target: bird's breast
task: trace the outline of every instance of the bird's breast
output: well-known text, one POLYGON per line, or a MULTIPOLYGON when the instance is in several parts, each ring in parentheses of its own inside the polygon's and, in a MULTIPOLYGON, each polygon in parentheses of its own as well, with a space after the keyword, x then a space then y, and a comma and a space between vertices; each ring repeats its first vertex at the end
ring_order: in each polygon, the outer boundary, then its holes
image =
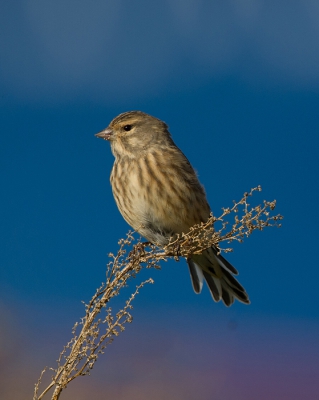
POLYGON ((115 161, 111 175, 111 183, 114 197, 119 210, 126 221, 138 232, 152 242, 159 241, 159 237, 169 237, 176 233, 187 232, 191 226, 209 218, 209 209, 205 195, 195 175, 195 183, 198 182, 198 189, 194 183, 194 177, 187 177, 184 170, 169 162, 164 163, 157 154, 148 154, 147 156, 132 160, 128 158, 115 161))

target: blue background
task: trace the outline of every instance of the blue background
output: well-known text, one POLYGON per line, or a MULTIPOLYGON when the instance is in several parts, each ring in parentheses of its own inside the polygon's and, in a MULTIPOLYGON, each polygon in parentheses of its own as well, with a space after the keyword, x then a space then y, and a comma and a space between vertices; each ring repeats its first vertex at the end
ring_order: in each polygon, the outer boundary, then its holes
POLYGON ((256 233, 227 256, 240 272, 240 281, 248 291, 252 304, 248 306, 238 303, 229 308, 213 302, 206 287, 200 296, 194 295, 185 261, 164 263, 161 271, 147 270, 140 279, 152 276, 156 283, 144 288, 135 302, 134 321, 98 361, 90 377, 75 381, 64 393, 64 399, 110 398, 125 399, 233 399, 314 399, 318 390, 319 334, 317 245, 318 240, 319 50, 319 4, 311 1, 263 1, 223 2, 199 0, 140 2, 119 1, 115 2, 56 1, 52 3, 37 1, 2 2, 0 21, 0 91, 1 250, 0 313, 1 317, 0 354, 2 398, 18 400, 31 396, 34 384, 45 365, 54 366, 59 353, 70 338, 71 327, 83 314, 82 300, 88 301, 104 278, 108 252, 117 252, 118 241, 130 229, 117 211, 108 181, 113 159, 108 143, 95 138, 94 134, 105 127, 120 112, 140 109, 167 122, 174 139, 197 170, 215 215, 259 183, 264 190, 253 198, 254 203, 277 199, 277 209, 285 218, 281 229, 271 228, 256 233))

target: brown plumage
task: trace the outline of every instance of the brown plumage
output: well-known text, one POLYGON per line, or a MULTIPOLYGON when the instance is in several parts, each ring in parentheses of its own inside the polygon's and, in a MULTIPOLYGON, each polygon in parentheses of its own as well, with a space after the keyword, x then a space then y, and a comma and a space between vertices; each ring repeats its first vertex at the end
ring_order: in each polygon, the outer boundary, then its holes
MULTIPOLYGON (((163 246, 167 243, 170 237, 178 233, 188 232, 190 227, 201 222, 206 222, 210 215, 210 208, 206 199, 205 191, 199 182, 195 172, 188 160, 178 147, 174 143, 168 130, 168 126, 161 120, 139 111, 132 111, 121 114, 111 121, 110 125, 95 136, 111 141, 111 149, 115 159, 110 178, 114 197, 120 212, 130 226, 151 242, 163 246)), ((216 302, 222 299, 227 306, 232 304, 235 298, 244 303, 249 304, 248 296, 244 289, 233 276, 238 274, 236 269, 212 247, 199 255, 193 255, 191 259, 187 260, 195 293, 201 293, 203 278, 205 278, 213 298, 216 302)))

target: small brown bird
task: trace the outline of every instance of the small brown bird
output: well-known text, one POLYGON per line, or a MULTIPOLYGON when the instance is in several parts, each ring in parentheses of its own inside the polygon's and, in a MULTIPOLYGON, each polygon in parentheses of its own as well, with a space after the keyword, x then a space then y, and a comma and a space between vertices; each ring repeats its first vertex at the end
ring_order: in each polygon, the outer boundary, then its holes
MULTIPOLYGON (((193 225, 207 221, 211 212, 203 187, 199 182, 195 172, 187 158, 174 143, 168 130, 168 126, 161 120, 140 111, 132 111, 121 114, 111 121, 108 127, 95 135, 111 142, 111 149, 115 159, 110 179, 115 200, 120 212, 127 223, 149 241, 160 246, 166 245, 171 237, 176 234, 187 233, 193 225)), ((250 303, 247 293, 234 277, 238 272, 213 246, 199 255, 194 255, 187 260, 195 293, 201 293, 204 277, 213 298, 217 302, 222 299, 226 306, 233 304, 235 298, 246 304, 250 303)))

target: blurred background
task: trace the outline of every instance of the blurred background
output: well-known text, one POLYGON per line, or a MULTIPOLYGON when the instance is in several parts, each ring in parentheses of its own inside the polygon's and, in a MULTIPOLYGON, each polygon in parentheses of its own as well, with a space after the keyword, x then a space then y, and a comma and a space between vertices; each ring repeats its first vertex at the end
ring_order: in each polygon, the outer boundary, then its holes
MULTIPOLYGON (((230 308, 213 302, 206 287, 201 295, 194 295, 185 261, 164 263, 161 271, 148 270, 132 284, 132 290, 141 279, 151 276, 156 282, 144 288, 135 302, 134 321, 97 362, 91 376, 74 381, 62 395, 63 399, 150 399, 256 400, 315 399, 319 388, 318 236, 319 54, 319 3, 313 0, 269 1, 262 0, 224 1, 193 0, 141 1, 21 1, 1 2, 0 29, 0 115, 1 227, 0 334, 1 398, 7 400, 32 398, 34 384, 44 366, 55 366, 58 355, 71 336, 71 327, 84 313, 82 300, 88 301, 103 280, 109 252, 117 253, 119 239, 130 229, 117 210, 108 181, 113 159, 108 143, 93 137, 119 113, 131 110, 142 110, 167 122, 174 139, 198 172, 214 213, 240 199, 243 193, 260 184, 264 191, 253 196, 253 203, 277 199, 277 210, 285 217, 282 229, 272 228, 256 233, 242 244, 237 244, 228 258, 240 272, 239 279, 250 295, 251 306, 237 303, 230 308)), ((121 297, 113 307, 120 307, 127 298, 121 297)))

